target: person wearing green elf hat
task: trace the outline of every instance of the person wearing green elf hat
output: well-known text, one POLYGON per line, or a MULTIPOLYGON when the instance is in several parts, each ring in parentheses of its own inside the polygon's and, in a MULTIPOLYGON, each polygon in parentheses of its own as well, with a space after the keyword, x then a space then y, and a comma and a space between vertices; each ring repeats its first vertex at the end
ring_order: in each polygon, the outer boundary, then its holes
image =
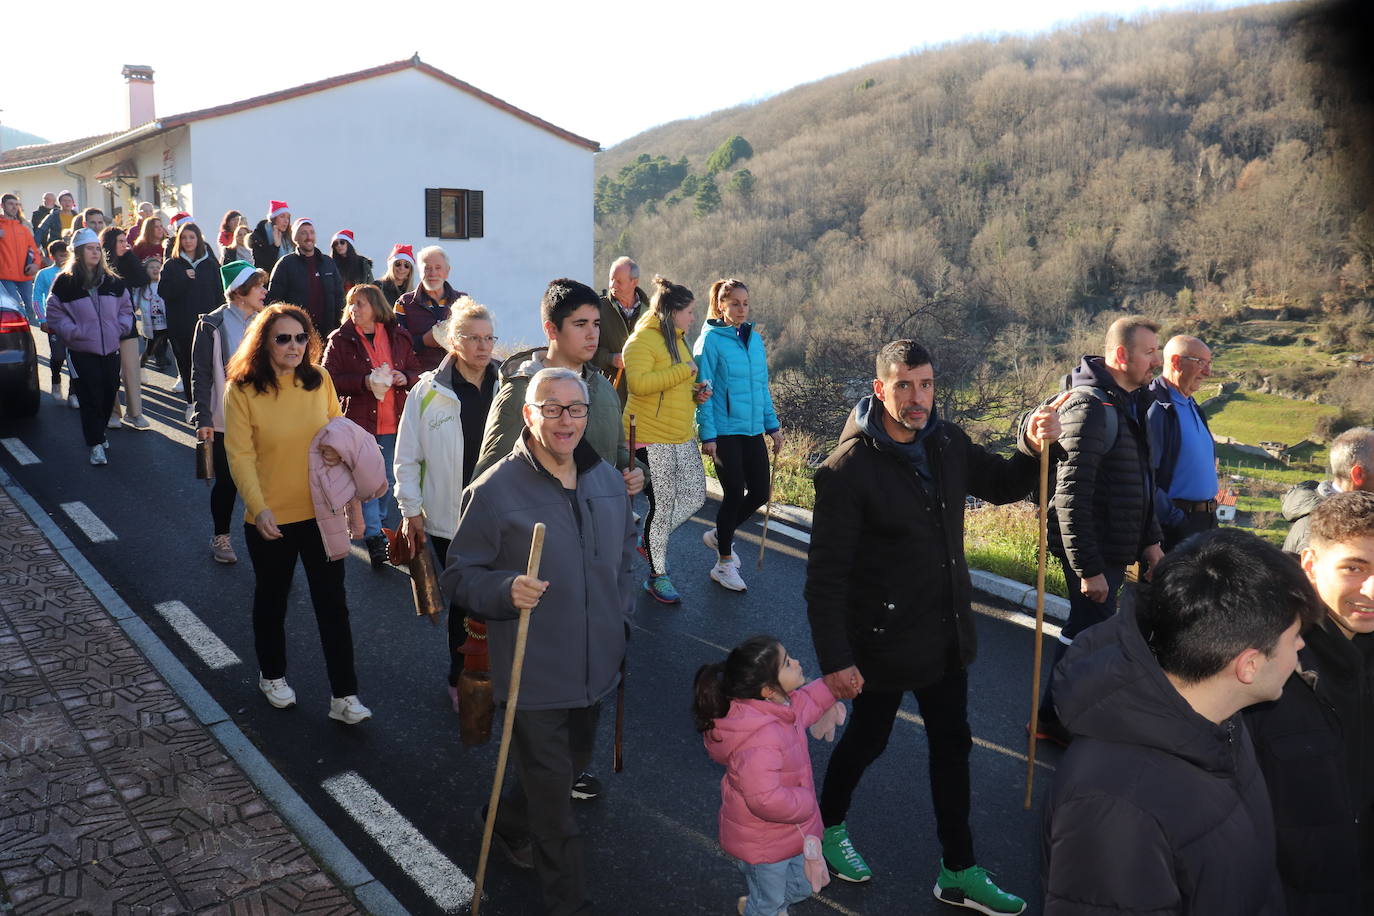
POLYGON ((225 424, 222 406, 226 379, 226 366, 241 342, 252 319, 263 307, 267 291, 268 273, 240 260, 224 264, 220 273, 226 300, 224 304, 200 317, 194 334, 191 375, 193 422, 199 440, 213 442, 214 483, 210 493, 210 505, 214 529, 211 544, 213 560, 223 563, 235 563, 237 558, 230 539, 230 530, 237 489, 231 476, 224 444, 225 424))

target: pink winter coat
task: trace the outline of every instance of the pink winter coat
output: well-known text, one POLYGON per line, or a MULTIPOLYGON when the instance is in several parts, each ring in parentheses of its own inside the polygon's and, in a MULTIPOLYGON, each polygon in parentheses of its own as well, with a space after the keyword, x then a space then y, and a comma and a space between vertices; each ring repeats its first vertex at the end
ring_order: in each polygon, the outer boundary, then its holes
POLYGON ((749 864, 775 863, 802 854, 805 835, 822 836, 823 832, 805 730, 836 702, 823 680, 816 680, 791 693, 789 706, 765 700, 732 700, 729 712, 703 738, 710 757, 727 768, 721 783, 722 803, 719 816, 719 838, 725 852, 749 864))
POLYGON ((312 440, 308 454, 310 488, 317 522, 328 559, 337 560, 348 555, 351 537, 361 536, 364 530, 360 500, 374 498, 387 488, 384 460, 375 438, 355 423, 343 417, 336 417, 328 422, 312 440), (320 449, 327 444, 340 455, 342 460, 332 467, 326 465, 320 449))

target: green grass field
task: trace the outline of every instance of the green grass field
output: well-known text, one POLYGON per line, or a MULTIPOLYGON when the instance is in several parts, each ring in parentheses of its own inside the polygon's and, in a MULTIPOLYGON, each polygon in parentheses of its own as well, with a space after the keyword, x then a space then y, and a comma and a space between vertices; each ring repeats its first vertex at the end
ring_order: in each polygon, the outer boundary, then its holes
POLYGON ((1209 405, 1207 412, 1213 434, 1231 437, 1241 442, 1256 445, 1262 441, 1278 441, 1294 444, 1310 436, 1317 418, 1339 412, 1335 406, 1291 399, 1273 395, 1248 392, 1236 392, 1215 408, 1209 405))

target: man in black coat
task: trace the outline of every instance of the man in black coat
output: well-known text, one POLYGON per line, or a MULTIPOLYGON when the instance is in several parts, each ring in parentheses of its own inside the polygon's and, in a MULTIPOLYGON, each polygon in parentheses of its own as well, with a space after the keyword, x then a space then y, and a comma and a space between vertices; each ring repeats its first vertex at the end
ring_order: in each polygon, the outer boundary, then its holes
MULTIPOLYGON (((1106 334, 1104 356, 1084 356, 1067 380, 1068 397, 1058 411, 1063 427, 1048 524, 1050 548, 1063 566, 1070 605, 1069 620, 1062 630, 1055 660, 1081 631, 1114 615, 1126 567, 1142 558, 1147 563, 1145 576, 1162 557, 1161 532, 1153 510, 1154 492, 1145 402, 1137 394, 1162 364, 1156 323, 1138 315, 1116 319, 1106 334)), ((1040 737, 1064 744, 1069 740, 1055 712, 1052 684, 1047 689, 1039 711, 1040 737)))
POLYGON ((321 338, 325 337, 339 326, 344 303, 342 279, 332 258, 316 248, 316 233, 312 220, 303 217, 297 219, 293 227, 293 237, 296 247, 295 251, 280 258, 271 272, 267 303, 285 302, 303 307, 314 321, 321 338))
POLYGON ((1135 606, 1080 635, 1054 672, 1061 718, 1075 738, 1059 766, 1044 811, 1042 871, 1046 916, 1083 916, 1116 913, 1282 916, 1284 905, 1275 864, 1275 830, 1265 783, 1240 710, 1278 697, 1296 666, 1302 626, 1320 614, 1304 575, 1279 549, 1248 533, 1227 529, 1201 533, 1165 557, 1135 606))
MULTIPOLYGON (((966 495, 1002 504, 1025 496, 1037 483, 1037 461, 1025 454, 1003 459, 972 443, 962 429, 936 416, 934 372, 928 352, 912 340, 888 343, 878 354, 873 394, 861 400, 848 419, 838 445, 815 474, 816 497, 805 592, 814 646, 825 679, 837 696, 854 700, 852 718, 832 754, 819 800, 824 825, 823 852, 833 872, 846 881, 869 881, 872 872, 851 843, 845 818, 862 773, 884 750, 904 692, 913 691, 925 721, 935 818, 943 854, 935 894, 946 902, 992 913, 1021 913, 1024 901, 997 888, 975 862, 969 819, 971 734, 967 719, 967 667, 975 657, 976 639, 971 607, 971 584, 963 549, 966 495)), ((1032 452, 1059 435, 1059 424, 1053 408, 1037 410, 1028 424, 1032 452)))
POLYGON ((1369 778, 1374 762, 1374 492, 1334 493, 1311 514, 1310 543, 1301 553, 1301 565, 1321 599, 1325 617, 1302 633, 1306 645, 1299 653, 1299 671, 1290 676, 1279 700, 1249 708, 1245 714, 1269 790, 1277 833, 1278 869, 1283 882, 1289 916, 1323 916, 1334 913, 1368 913, 1374 905, 1374 786, 1369 778))

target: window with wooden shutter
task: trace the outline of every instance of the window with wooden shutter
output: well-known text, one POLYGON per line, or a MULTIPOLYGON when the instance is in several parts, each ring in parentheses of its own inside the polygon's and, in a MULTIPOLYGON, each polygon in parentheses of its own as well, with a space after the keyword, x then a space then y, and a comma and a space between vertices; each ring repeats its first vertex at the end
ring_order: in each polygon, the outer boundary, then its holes
POLYGON ((484 211, 483 191, 467 189, 425 189, 425 237, 446 239, 484 238, 484 211))

